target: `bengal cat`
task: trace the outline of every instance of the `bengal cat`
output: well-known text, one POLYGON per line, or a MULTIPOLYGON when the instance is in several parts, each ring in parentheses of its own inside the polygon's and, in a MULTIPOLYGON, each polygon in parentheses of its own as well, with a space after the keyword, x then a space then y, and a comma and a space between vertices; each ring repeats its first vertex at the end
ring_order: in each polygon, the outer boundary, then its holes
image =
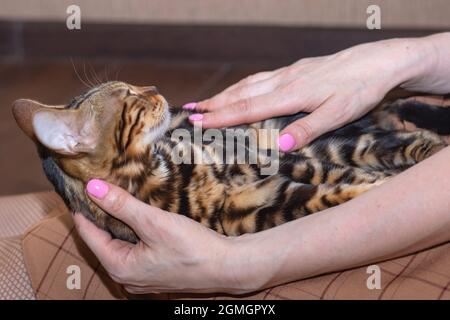
MULTIPOLYGON (((240 127, 249 130, 258 141, 257 159, 256 163, 222 163, 211 150, 211 143, 203 141, 200 145, 192 140, 173 138, 177 128, 192 134, 195 129, 187 120, 189 112, 170 106, 154 87, 139 87, 120 82, 108 82, 93 88, 67 105, 47 106, 34 101, 21 99, 14 103, 13 112, 16 120, 25 133, 36 142, 46 175, 70 209, 82 213, 97 225, 117 238, 135 243, 139 239, 128 226, 103 211, 91 201, 85 192, 85 185, 91 178, 99 178, 120 186, 142 201, 169 211, 185 215, 225 235, 232 236, 263 230, 345 202, 376 186, 448 145, 450 130, 450 109, 420 102, 414 99, 405 99, 382 105, 366 116, 337 130, 324 135, 299 151, 279 155, 273 139, 258 134, 266 128, 281 129, 306 113, 276 118, 240 127), (200 163, 179 163, 174 160, 173 151, 176 147, 183 155, 191 152, 190 159, 196 154, 206 155, 212 161, 200 163), (278 170, 271 174, 262 173, 269 160, 275 163, 278 170)), ((249 142, 240 142, 246 152, 250 150, 249 142)))

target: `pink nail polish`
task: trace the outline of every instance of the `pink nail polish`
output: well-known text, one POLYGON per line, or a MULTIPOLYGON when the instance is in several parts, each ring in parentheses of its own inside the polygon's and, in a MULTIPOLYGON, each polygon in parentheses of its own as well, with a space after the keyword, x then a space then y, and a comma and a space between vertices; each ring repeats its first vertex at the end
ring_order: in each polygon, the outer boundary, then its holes
POLYGON ((280 150, 284 152, 286 152, 290 150, 294 147, 296 143, 295 140, 292 135, 291 135, 287 133, 282 135, 278 138, 278 145, 280 150))
POLYGON ((194 121, 199 121, 203 119, 203 114, 193 114, 189 116, 189 120, 194 121))
POLYGON ((103 199, 106 195, 108 193, 109 189, 108 185, 103 181, 98 179, 93 179, 88 182, 88 183, 86 188, 89 194, 99 199, 103 199))
POLYGON ((196 107, 197 103, 195 102, 190 102, 192 103, 188 103, 182 106, 183 109, 186 110, 194 110, 196 107))

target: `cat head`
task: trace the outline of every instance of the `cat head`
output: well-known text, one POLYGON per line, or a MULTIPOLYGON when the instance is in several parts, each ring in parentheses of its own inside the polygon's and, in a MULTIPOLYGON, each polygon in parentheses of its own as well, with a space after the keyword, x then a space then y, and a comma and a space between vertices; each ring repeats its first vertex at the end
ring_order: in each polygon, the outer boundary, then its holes
POLYGON ((98 177, 100 172, 86 172, 87 167, 91 170, 104 169, 113 157, 119 154, 132 159, 145 151, 149 144, 163 136, 170 123, 170 115, 168 103, 155 87, 139 87, 120 82, 109 82, 96 87, 76 98, 68 105, 55 106, 45 105, 35 101, 22 99, 16 101, 13 106, 13 113, 16 120, 23 131, 40 146, 46 148, 56 160, 62 163, 71 163, 65 171, 77 176, 76 172, 98 177))

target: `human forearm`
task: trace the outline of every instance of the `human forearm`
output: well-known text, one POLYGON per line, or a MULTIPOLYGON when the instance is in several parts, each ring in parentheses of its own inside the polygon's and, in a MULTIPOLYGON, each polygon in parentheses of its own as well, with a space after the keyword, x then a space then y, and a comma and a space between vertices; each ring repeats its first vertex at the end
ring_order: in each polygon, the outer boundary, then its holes
POLYGON ((385 94, 390 90, 399 85, 408 90, 431 93, 444 94, 450 92, 450 83, 449 79, 450 69, 450 32, 446 32, 420 38, 401 38, 384 40, 376 42, 368 43, 349 48, 335 54, 329 57, 337 57, 337 60, 344 60, 346 56, 351 56, 354 63, 359 68, 360 78, 366 85, 365 90, 375 89, 381 96, 385 94), (370 57, 371 61, 370 65, 361 57, 370 57))
POLYGON ((239 270, 234 271, 235 277, 249 291, 311 276, 352 267, 403 255, 450 240, 450 154, 450 147, 380 186, 347 203, 280 226, 261 233, 234 239, 236 252, 230 255, 237 254, 245 259, 244 264, 239 264, 239 270))
POLYGON ((450 91, 448 76, 450 69, 450 33, 442 33, 422 38, 403 38, 386 40, 358 45, 327 56, 302 59, 291 65, 277 70, 255 74, 248 77, 215 96, 197 104, 193 103, 187 104, 186 108, 202 112, 202 114, 193 116, 192 121, 201 121, 204 128, 232 126, 243 123, 250 123, 282 115, 288 115, 298 112, 306 112, 311 114, 290 124, 280 134, 280 149, 285 152, 300 148, 326 132, 340 127, 364 115, 377 105, 390 90, 401 85, 407 90, 434 93, 445 93, 450 91))
POLYGON ((412 66, 413 70, 409 78, 401 85, 406 89, 413 91, 418 91, 430 93, 444 94, 450 92, 450 80, 449 76, 450 72, 450 32, 445 32, 422 38, 415 39, 416 46, 415 49, 419 55, 419 66, 412 66))

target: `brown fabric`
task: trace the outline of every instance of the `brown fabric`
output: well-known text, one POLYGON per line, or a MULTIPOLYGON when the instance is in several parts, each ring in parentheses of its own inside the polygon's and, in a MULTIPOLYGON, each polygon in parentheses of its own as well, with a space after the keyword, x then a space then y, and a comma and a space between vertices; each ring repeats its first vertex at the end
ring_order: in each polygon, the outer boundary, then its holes
POLYGON ((21 299, 34 300, 35 296, 24 263, 22 254, 21 241, 21 237, 11 237, 13 238, 0 239, 0 300, 6 300, 21 299))
POLYGON ((120 299, 125 297, 122 288, 111 280, 101 266, 96 258, 75 231, 71 215, 66 207, 60 206, 50 216, 29 229, 24 236, 22 244, 25 261, 37 299, 120 299), (67 268, 73 265, 80 267, 81 283, 81 289, 68 290, 66 283, 68 277, 67 268))
POLYGON ((21 236, 27 228, 39 221, 42 217, 46 216, 51 209, 62 203, 61 199, 53 192, 42 192, 38 193, 0 197, 0 299, 34 299, 35 295, 23 261, 21 241, 21 236))
MULTIPOLYGON (((145 296, 145 298, 158 298, 181 299, 188 298, 211 299, 235 299, 239 298, 254 299, 450 299, 450 242, 419 253, 377 264, 381 270, 381 289, 369 290, 366 285, 367 278, 366 267, 325 275, 280 286, 249 295, 242 296, 185 294, 166 294, 145 296)), ((74 229, 71 216, 66 211, 45 220, 29 230, 23 239, 24 254, 30 277, 38 299, 116 299, 137 298, 128 295, 107 276, 95 257, 78 236, 74 229), (66 270, 69 265, 78 265, 81 270, 81 290, 68 290, 66 286, 67 277, 66 270)))
POLYGON ((41 192, 37 193, 33 193, 20 195, 6 196, 0 197, 0 238, 4 238, 22 235, 26 229, 44 217, 54 208, 62 204, 61 198, 54 192, 41 192))

